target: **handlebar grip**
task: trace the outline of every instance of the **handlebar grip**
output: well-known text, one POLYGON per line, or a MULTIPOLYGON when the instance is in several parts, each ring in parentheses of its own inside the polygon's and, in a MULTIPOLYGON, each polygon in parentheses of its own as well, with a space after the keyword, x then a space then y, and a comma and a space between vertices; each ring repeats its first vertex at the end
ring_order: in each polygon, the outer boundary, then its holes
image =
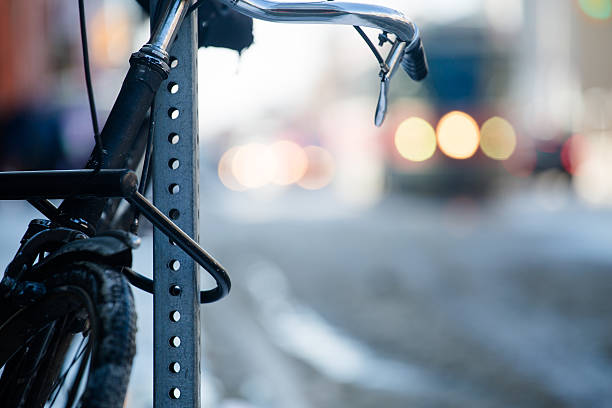
POLYGON ((405 51, 402 61, 402 67, 413 81, 421 81, 427 77, 429 69, 427 60, 420 36, 412 46, 405 51))

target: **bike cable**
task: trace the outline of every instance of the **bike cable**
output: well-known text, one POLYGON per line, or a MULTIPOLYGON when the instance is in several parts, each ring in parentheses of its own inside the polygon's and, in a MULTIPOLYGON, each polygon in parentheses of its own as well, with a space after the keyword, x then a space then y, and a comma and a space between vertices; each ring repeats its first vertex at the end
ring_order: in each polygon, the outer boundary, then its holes
POLYGON ((196 2, 189 7, 187 11, 187 15, 191 14, 194 11, 202 5, 206 0, 197 0, 196 2))
POLYGON ((361 27, 357 26, 353 26, 355 29, 366 43, 376 58, 380 66, 383 70, 387 69, 388 71, 388 67, 385 61, 382 56, 378 51, 370 39, 365 33, 361 27))
POLYGON ((84 0, 78 0, 80 28, 83 58, 83 62, 85 74, 85 78, 89 103, 95 142, 94 151, 94 169, 96 172, 100 170, 102 165, 104 151, 100 134, 95 102, 92 83, 88 47, 88 46, 85 11, 84 6, 84 0))
MULTIPOLYGON (((153 146, 153 131, 155 127, 155 116, 154 112, 155 102, 154 98, 150 108, 149 121, 145 151, 141 173, 140 182, 138 186, 138 192, 143 195, 145 195, 151 176, 151 161, 153 146)), ((133 208, 133 213, 130 227, 130 232, 138 235, 140 212, 137 208, 133 208)))

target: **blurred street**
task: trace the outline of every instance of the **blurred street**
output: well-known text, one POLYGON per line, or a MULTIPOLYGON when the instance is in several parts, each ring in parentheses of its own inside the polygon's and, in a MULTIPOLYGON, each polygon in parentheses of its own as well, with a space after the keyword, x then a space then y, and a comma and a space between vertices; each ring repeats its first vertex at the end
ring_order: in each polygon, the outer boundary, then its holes
MULTIPOLYGON (((276 24, 254 21, 254 45, 240 53, 204 46, 198 50, 198 136, 200 151, 200 243, 230 271, 233 287, 229 298, 202 308, 203 336, 204 408, 611 407, 612 395, 612 63, 612 0, 367 0, 403 11, 419 25, 431 70, 426 80, 416 84, 401 72, 393 80, 387 120, 381 128, 373 125, 379 85, 379 65, 351 27, 276 24)), ((0 73, 0 171, 83 168, 94 143, 83 70, 76 1, 72 0, 36 0, 37 7, 18 0, 0 2, 0 49, 7 57, 0 73)), ((133 0, 93 0, 86 5, 93 83, 101 125, 109 113, 128 67, 129 55, 147 41, 150 31, 148 17, 133 0)), ((126 402, 128 408, 152 408, 153 361, 152 296, 134 289, 139 319, 138 350, 126 402)), ((22 202, 0 202, 0 266, 9 263, 29 220, 41 216, 22 202)), ((134 253, 134 270, 152 276, 152 229, 143 222, 143 246, 134 253)), ((175 145, 192 135, 174 131, 161 139, 175 145)), ((366 29, 372 41, 381 33, 366 29)), ((213 285, 202 272, 204 285, 213 285)))
MULTIPOLYGON (((207 407, 473 407, 604 407, 612 397, 609 380, 612 376, 612 305, 609 294, 612 290, 612 212, 589 210, 577 205, 566 190, 564 204, 555 210, 548 209, 540 193, 533 186, 480 203, 464 198, 446 201, 393 195, 372 209, 359 211, 339 204, 323 192, 309 195, 288 194, 271 202, 221 192, 203 205, 201 241, 230 271, 234 285, 229 298, 203 308, 205 375, 204 394, 207 407)), ((152 367, 151 297, 135 289, 139 315, 138 354, 131 383, 129 408, 151 407, 152 367)), ((1 213, 15 215, 5 229, 15 232, 13 238, 3 235, 1 248, 13 247, 26 221, 36 214, 19 203, 2 203, 1 213)), ((136 270, 150 275, 150 231, 136 254, 136 270)), ((11 253, 2 253, 5 264, 11 253)))
POLYGON ((611 316, 612 214, 586 211, 572 205, 553 213, 543 209, 530 197, 522 196, 480 205, 445 204, 435 201, 393 196, 370 211, 342 216, 316 218, 317 211, 329 211, 322 205, 296 209, 291 201, 283 204, 296 215, 279 221, 239 223, 206 216, 203 224, 213 251, 233 273, 234 291, 227 301, 205 308, 204 317, 209 372, 224 379, 219 397, 240 397, 256 403, 258 407, 475 407, 508 406, 535 407, 606 406, 612 397, 611 316))

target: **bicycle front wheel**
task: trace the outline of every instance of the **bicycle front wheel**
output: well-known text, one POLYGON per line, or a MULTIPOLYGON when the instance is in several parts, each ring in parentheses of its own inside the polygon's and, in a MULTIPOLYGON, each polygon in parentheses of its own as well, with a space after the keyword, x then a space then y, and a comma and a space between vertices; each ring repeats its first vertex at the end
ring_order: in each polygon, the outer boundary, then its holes
POLYGON ((136 317, 132 293, 129 284, 120 272, 109 267, 86 262, 79 262, 62 267, 43 282, 47 289, 47 295, 18 308, 0 323, 0 364, 2 371, 0 378, 0 399, 3 407, 56 407, 119 408, 123 406, 135 350, 136 317))

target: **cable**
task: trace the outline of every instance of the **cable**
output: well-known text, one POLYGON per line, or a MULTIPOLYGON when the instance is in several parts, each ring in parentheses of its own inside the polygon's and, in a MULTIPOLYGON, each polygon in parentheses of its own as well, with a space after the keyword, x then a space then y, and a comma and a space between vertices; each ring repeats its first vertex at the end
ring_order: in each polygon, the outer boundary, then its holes
POLYGON ((81 37, 83 57, 85 76, 86 84, 93 127, 95 144, 94 151, 94 168, 96 172, 99 171, 102 165, 104 151, 100 135, 92 84, 89 57, 85 14, 84 5, 84 0, 78 0, 81 37))
POLYGON ((187 15, 191 14, 194 11, 202 5, 206 0, 198 0, 192 5, 191 5, 187 11, 187 15))
MULTIPOLYGON (((145 195, 151 172, 151 161, 153 146, 153 134, 155 126, 155 116, 154 114, 155 102, 154 98, 150 108, 149 125, 147 135, 147 142, 144 156, 143 165, 140 178, 140 182, 138 186, 138 192, 143 195, 145 195)), ((136 208, 132 207, 131 223, 129 227, 130 232, 137 235, 138 234, 140 211, 136 208)))
POLYGON ((379 63, 381 67, 381 68, 385 69, 385 67, 388 71, 388 68, 383 58, 376 48, 372 42, 362 29, 358 26, 354 26, 355 30, 359 33, 375 56, 379 63))
POLYGON ((140 179, 140 183, 138 187, 139 192, 144 195, 150 172, 151 157, 153 146, 153 133, 155 126, 156 120, 154 112, 155 102, 154 98, 150 108, 149 127, 147 137, 147 142, 141 175, 140 179))
POLYGON ((61 216, 59 211, 48 199, 40 198, 35 199, 31 199, 27 200, 29 203, 51 221, 61 225, 61 216))

